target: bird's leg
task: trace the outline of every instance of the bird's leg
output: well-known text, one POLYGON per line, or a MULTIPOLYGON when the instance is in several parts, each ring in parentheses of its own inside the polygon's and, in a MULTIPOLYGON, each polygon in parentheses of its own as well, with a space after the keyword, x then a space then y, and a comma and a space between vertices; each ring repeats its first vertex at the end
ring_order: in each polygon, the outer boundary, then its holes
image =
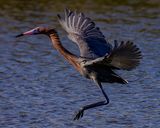
POLYGON ((78 119, 83 117, 83 115, 84 111, 88 109, 93 108, 100 106, 107 105, 109 103, 109 99, 102 86, 100 82, 96 82, 100 88, 106 100, 104 101, 102 101, 91 104, 84 106, 79 110, 74 119, 74 120, 78 120, 78 119))

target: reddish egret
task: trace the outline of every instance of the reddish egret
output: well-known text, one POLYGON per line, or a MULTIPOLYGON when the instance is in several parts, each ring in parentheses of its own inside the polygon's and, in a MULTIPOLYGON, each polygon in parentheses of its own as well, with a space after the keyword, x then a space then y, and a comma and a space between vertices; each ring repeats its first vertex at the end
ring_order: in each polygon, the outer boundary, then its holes
POLYGON ((25 32, 15 37, 19 37, 25 35, 29 35, 44 34, 48 36, 51 40, 54 47, 67 61, 75 67, 75 69, 79 71, 81 75, 89 79, 93 80, 100 89, 106 100, 83 106, 75 115, 74 120, 77 120, 82 117, 85 110, 108 104, 109 103, 109 99, 103 88, 101 83, 105 82, 110 83, 117 83, 124 84, 129 83, 114 72, 114 70, 122 69, 123 70, 131 70, 135 68, 139 64, 142 57, 139 49, 136 45, 129 41, 125 42, 119 42, 115 41, 113 46, 105 40, 104 36, 100 30, 90 18, 86 17, 83 13, 79 13, 72 11, 66 9, 64 19, 58 14, 58 19, 61 25, 65 30, 68 34, 69 39, 70 39, 78 45, 80 52, 80 56, 76 56, 76 55, 70 52, 65 48, 63 46, 55 29, 46 28, 42 27, 38 27, 26 32, 25 32))

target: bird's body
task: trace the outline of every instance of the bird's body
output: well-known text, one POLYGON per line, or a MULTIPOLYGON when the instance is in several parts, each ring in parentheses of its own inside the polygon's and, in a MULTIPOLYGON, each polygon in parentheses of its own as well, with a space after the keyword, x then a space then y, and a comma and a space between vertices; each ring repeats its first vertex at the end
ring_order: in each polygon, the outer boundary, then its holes
POLYGON ((127 83, 127 81, 126 81, 120 77, 115 73, 112 70, 112 69, 104 65, 96 65, 90 64, 89 66, 85 64, 93 60, 93 59, 84 58, 82 57, 78 57, 75 55, 71 53, 66 49, 63 46, 60 42, 60 40, 56 31, 54 34, 49 35, 52 41, 53 47, 57 49, 64 57, 69 63, 73 65, 76 70, 83 76, 89 79, 95 79, 102 82, 114 83, 115 82, 123 84, 127 83))
POLYGON ((101 91, 105 98, 105 100, 84 106, 79 110, 74 119, 78 119, 83 116, 84 111, 88 109, 104 105, 106 105, 109 103, 109 99, 102 87, 101 83, 105 82, 110 83, 115 83, 126 84, 127 82, 126 80, 122 78, 113 71, 117 69, 129 70, 133 69, 138 65, 141 58, 141 53, 139 49, 131 42, 122 42, 118 44, 116 40, 114 46, 113 46, 109 43, 106 41, 104 36, 98 27, 96 27, 94 22, 89 18, 87 17, 82 13, 73 12, 69 10, 67 10, 66 9, 64 18, 63 20, 59 14, 58 16, 59 22, 66 31, 68 33, 68 37, 74 42, 77 44, 80 50, 80 56, 76 56, 76 55, 70 52, 65 48, 63 46, 57 33, 55 29, 51 29, 40 27, 34 29, 19 35, 17 37, 25 35, 44 34, 50 37, 51 40, 54 48, 71 64, 72 64, 77 71, 83 76, 94 81, 100 88, 101 91))

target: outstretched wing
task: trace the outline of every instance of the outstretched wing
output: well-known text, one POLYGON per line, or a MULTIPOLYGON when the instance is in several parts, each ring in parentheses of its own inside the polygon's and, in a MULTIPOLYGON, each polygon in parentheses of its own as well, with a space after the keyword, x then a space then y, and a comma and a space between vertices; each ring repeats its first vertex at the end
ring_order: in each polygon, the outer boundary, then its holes
POLYGON ((140 61, 140 60, 142 57, 141 53, 138 47, 131 42, 127 41, 129 42, 124 43, 123 40, 119 45, 116 40, 115 43, 114 47, 109 55, 104 56, 96 59, 94 60, 88 61, 83 65, 85 66, 89 66, 104 65, 109 66, 113 68, 119 69, 130 70, 134 68, 139 65, 140 61))
POLYGON ((71 11, 66 9, 65 12, 65 16, 63 20, 59 14, 58 16, 59 22, 66 31, 68 34, 69 39, 70 39, 77 44, 80 50, 81 57, 83 57, 93 59, 103 56, 106 54, 109 54, 112 48, 110 44, 106 42, 104 35, 101 32, 98 27, 96 27, 94 22, 89 18, 87 17, 82 13, 78 13, 74 11, 71 11))

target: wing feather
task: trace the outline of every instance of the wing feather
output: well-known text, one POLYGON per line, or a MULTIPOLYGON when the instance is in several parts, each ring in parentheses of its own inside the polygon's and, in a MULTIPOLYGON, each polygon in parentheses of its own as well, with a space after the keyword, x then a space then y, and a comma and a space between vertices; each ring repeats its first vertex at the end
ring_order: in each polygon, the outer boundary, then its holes
POLYGON ((138 65, 139 65, 140 61, 140 60, 142 57, 141 53, 139 49, 138 47, 137 49, 137 46, 133 44, 134 43, 129 41, 125 43, 122 41, 119 46, 114 47, 114 48, 111 53, 108 59, 112 60, 111 61, 111 63, 110 64, 115 67, 122 69, 130 70, 134 68, 138 65))
POLYGON ((140 61, 140 60, 142 57, 141 52, 133 42, 127 41, 126 43, 122 41, 118 46, 118 44, 116 40, 114 46, 114 47, 109 55, 104 56, 96 59, 94 60, 87 61, 84 65, 85 66, 92 66, 101 65, 105 65, 112 68, 117 69, 129 70, 133 69, 137 66, 139 65, 140 61))
POLYGON ((90 58, 94 59, 106 55, 104 54, 109 54, 112 48, 111 44, 107 43, 104 36, 100 30, 91 19, 87 17, 82 13, 78 13, 75 11, 71 11, 67 9, 65 11, 65 16, 63 20, 59 14, 58 17, 59 21, 62 26, 66 31, 68 34, 69 39, 70 39, 77 44, 80 50, 80 53, 82 57, 90 58))

